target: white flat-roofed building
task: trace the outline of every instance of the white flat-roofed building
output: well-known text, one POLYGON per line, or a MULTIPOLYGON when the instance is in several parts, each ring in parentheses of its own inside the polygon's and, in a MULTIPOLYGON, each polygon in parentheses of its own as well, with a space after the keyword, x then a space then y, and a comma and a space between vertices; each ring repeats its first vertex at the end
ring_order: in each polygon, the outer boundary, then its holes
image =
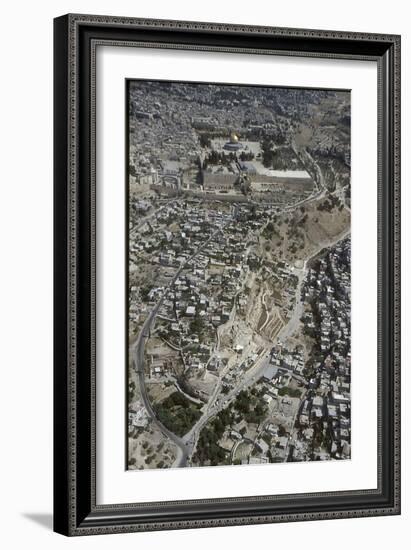
POLYGON ((187 316, 194 316, 196 312, 196 308, 193 306, 189 306, 186 308, 186 312, 185 312, 187 316))
POLYGON ((309 188, 313 186, 313 179, 307 171, 303 170, 277 170, 266 168, 260 163, 251 163, 257 172, 250 174, 253 189, 262 191, 271 189, 275 186, 284 186, 288 187, 292 186, 298 189, 309 188))
POLYGON ((284 179, 289 179, 296 180, 294 179, 312 180, 312 179, 308 172, 304 170, 276 170, 267 168, 258 173, 264 174, 273 178, 284 179))

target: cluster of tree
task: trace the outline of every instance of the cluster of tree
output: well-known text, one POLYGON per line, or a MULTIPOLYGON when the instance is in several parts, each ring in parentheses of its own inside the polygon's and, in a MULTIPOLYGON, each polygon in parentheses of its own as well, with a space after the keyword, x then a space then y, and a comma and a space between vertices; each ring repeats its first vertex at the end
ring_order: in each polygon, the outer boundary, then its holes
POLYGON ((306 214, 307 218, 303 217, 298 221, 295 219, 289 226, 286 233, 289 240, 293 239, 296 240, 303 240, 304 242, 304 232, 301 228, 301 227, 305 222, 308 217, 306 214))
POLYGON ((247 259, 247 263, 251 271, 257 271, 260 266, 261 261, 260 258, 255 255, 252 255, 250 254, 247 259))
POLYGON ((208 165, 217 165, 221 164, 222 165, 227 166, 234 162, 238 161, 237 155, 234 151, 227 154, 225 153, 219 152, 212 150, 205 159, 203 163, 204 170, 208 165))
POLYGON ((235 407, 237 411, 241 414, 245 414, 249 413, 250 409, 251 402, 251 398, 248 392, 244 390, 243 390, 239 392, 235 401, 235 407))
POLYGON ((319 211, 324 211, 331 212, 334 208, 335 207, 341 207, 343 206, 340 202, 339 198, 334 195, 329 195, 327 200, 326 198, 323 202, 322 202, 318 204, 317 209, 319 211))
POLYGON ((256 396, 244 390, 242 390, 238 395, 234 403, 234 407, 238 414, 240 421, 243 417, 248 423, 253 423, 258 424, 264 419, 267 414, 267 408, 266 404, 261 402, 256 396))
POLYGON ((286 133, 282 131, 278 130, 278 131, 272 129, 270 130, 265 130, 266 134, 267 134, 265 139, 268 139, 268 136, 274 145, 279 146, 285 145, 286 141, 286 133))
POLYGON ((218 443, 227 427, 231 425, 234 420, 234 417, 231 404, 229 407, 221 411, 212 422, 201 431, 198 441, 195 454, 193 458, 195 463, 202 465, 210 463, 213 466, 229 463, 227 461, 227 452, 218 443))
POLYGON ((297 223, 297 225, 301 226, 305 224, 308 219, 308 214, 304 214, 297 223))
MULTIPOLYGON (((242 211, 241 216, 238 217, 239 220, 248 221, 255 221, 259 219, 259 213, 257 212, 257 208, 255 204, 253 204, 249 206, 247 212, 243 212, 242 211)), ((247 233, 247 230, 244 228, 242 232, 245 234, 247 233)))
POLYGON ((211 147, 211 142, 210 138, 208 134, 203 133, 201 134, 200 135, 200 143, 201 147, 205 148, 206 147, 211 147))
POLYGON ((262 142, 261 146, 262 152, 262 162, 265 168, 271 168, 273 164, 276 154, 274 150, 272 149, 273 145, 274 144, 270 141, 265 139, 262 142))
POLYGON ((334 144, 329 147, 320 149, 315 149, 307 148, 307 150, 312 156, 329 159, 334 159, 340 161, 344 165, 346 165, 346 156, 344 150, 340 147, 335 146, 334 144))
POLYGON ((348 115, 344 115, 339 119, 339 123, 345 126, 349 127, 351 123, 351 117, 348 115))
POLYGON ((268 222, 268 223, 265 227, 262 233, 263 237, 267 239, 267 240, 271 240, 274 236, 280 237, 278 230, 273 222, 268 222))
POLYGON ((140 295, 143 302, 147 301, 148 300, 148 296, 153 287, 150 285, 146 285, 142 287, 140 287, 140 295))
POLYGON ((225 463, 227 458, 227 451, 218 445, 218 438, 212 427, 206 427, 201 432, 199 437, 195 454, 193 458, 194 462, 202 466, 209 463, 212 466, 220 465, 225 463))
MULTIPOLYGON (((314 432, 312 442, 312 451, 317 450, 321 448, 326 449, 329 453, 331 450, 332 440, 330 430, 328 429, 323 429, 321 422, 316 422, 312 425, 314 432)), ((313 459, 313 455, 311 458, 313 459)))
POLYGON ((302 169, 303 165, 292 149, 289 147, 282 147, 279 149, 274 149, 274 143, 270 140, 267 139, 263 140, 261 145, 262 151, 262 159, 263 165, 267 168, 271 168, 275 170, 286 170, 293 166, 298 169, 302 169))
POLYGON ((286 395, 290 397, 300 397, 302 392, 298 389, 297 388, 295 389, 288 387, 284 387, 279 389, 278 394, 280 396, 284 396, 286 395))
POLYGON ((136 169, 134 164, 130 163, 129 166, 129 175, 131 176, 135 176, 133 177, 137 176, 137 174, 136 169))
POLYGON ((191 320, 190 327, 190 331, 193 333, 198 335, 200 340, 204 333, 205 328, 205 324, 203 319, 198 315, 196 315, 192 322, 191 320))
POLYGON ((330 193, 334 192, 336 188, 336 183, 339 178, 339 174, 333 169, 333 161, 327 159, 324 161, 318 161, 318 166, 322 172, 323 178, 323 182, 325 186, 330 193))
POLYGON ((186 378, 185 375, 183 375, 178 377, 178 383, 182 391, 186 394, 196 399, 198 399, 198 394, 195 393, 195 391, 186 378))
POLYGON ((160 403, 153 406, 154 410, 157 417, 164 426, 177 435, 181 436, 188 432, 189 430, 200 417, 201 413, 198 406, 191 402, 179 392, 175 392, 160 403))
POLYGON ((250 152, 242 151, 239 156, 239 158, 242 162, 251 161, 255 158, 255 156, 253 152, 249 151, 250 152))

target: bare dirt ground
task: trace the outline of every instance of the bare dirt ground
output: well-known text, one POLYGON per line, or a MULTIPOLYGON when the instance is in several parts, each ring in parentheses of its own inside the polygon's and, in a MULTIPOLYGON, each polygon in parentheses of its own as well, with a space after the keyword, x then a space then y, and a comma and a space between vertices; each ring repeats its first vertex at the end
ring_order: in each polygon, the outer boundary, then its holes
MULTIPOLYGON (((177 447, 166 437, 162 433, 155 425, 151 424, 147 429, 138 429, 128 436, 128 465, 129 469, 140 469, 150 467, 171 467, 176 459, 177 453, 177 447)), ((129 403, 140 402, 140 394, 138 380, 135 370, 131 366, 129 370, 129 403), (133 389, 130 394, 130 385, 133 389)), ((163 389, 164 398, 169 394, 163 389)), ((170 392, 176 391, 174 387, 171 387, 170 392)), ((169 392, 169 387, 165 389, 169 392)))
POLYGON ((129 469, 135 469, 171 467, 175 460, 176 456, 176 446, 157 429, 152 427, 140 434, 138 438, 129 437, 128 442, 129 469))
POLYGON ((277 402, 278 404, 278 410, 273 415, 273 420, 276 425, 280 425, 284 427, 287 431, 291 430, 294 424, 294 420, 300 403, 300 398, 291 398, 286 396, 284 397, 279 397, 277 402))
POLYGON ((171 385, 167 385, 160 383, 151 383, 147 382, 146 385, 148 393, 150 397, 150 400, 153 405, 157 404, 165 400, 165 399, 176 391, 174 385, 170 384, 171 385))
POLYGON ((304 147, 308 146, 311 142, 312 137, 314 132, 312 128, 308 127, 309 126, 302 125, 298 134, 296 134, 295 139, 296 144, 300 147, 304 147))
POLYGON ((203 374, 200 378, 196 377, 190 378, 189 382, 190 386, 194 391, 199 392, 200 396, 207 398, 211 396, 214 390, 217 383, 218 379, 215 375, 206 370, 204 370, 203 374))
POLYGON ((260 252, 269 262, 274 258, 284 260, 293 265, 304 260, 311 255, 323 244, 325 245, 349 227, 350 223, 350 212, 345 208, 334 207, 331 211, 321 210, 324 200, 318 200, 292 214, 286 214, 275 223, 278 234, 273 234, 272 239, 260 238, 260 252))

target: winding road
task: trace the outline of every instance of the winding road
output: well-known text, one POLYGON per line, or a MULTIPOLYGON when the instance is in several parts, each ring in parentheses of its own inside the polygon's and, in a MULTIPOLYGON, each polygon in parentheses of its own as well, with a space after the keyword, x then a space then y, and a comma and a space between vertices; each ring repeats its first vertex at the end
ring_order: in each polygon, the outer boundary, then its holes
MULTIPOLYGON (((215 230, 212 234, 196 251, 177 271, 167 286, 158 302, 153 308, 146 319, 138 336, 136 341, 132 347, 132 352, 134 367, 138 376, 141 394, 144 405, 150 417, 159 430, 177 446, 178 454, 172 467, 181 467, 186 466, 188 458, 192 453, 196 441, 187 435, 181 438, 167 428, 157 417, 151 403, 147 392, 144 368, 144 359, 145 341, 154 325, 157 315, 166 295, 168 289, 172 287, 184 269, 225 226, 228 222, 222 226, 215 230)), ((200 421, 205 418, 201 416, 200 421)), ((189 433, 191 435, 192 429, 189 433)))
MULTIPOLYGON (((150 417, 159 430, 176 445, 178 452, 173 467, 183 467, 189 465, 189 461, 195 449, 200 432, 210 419, 215 416, 229 404, 241 390, 250 386, 262 375, 268 363, 269 349, 262 355, 252 368, 247 371, 241 381, 227 394, 223 395, 217 391, 213 393, 213 397, 210 401, 204 413, 188 433, 181 437, 172 432, 157 418, 147 393, 144 368, 144 357, 145 341, 154 325, 159 310, 162 304, 168 289, 172 287, 182 271, 229 222, 216 230, 178 270, 163 293, 163 294, 146 319, 137 339, 132 348, 134 366, 138 376, 142 399, 145 407, 150 417)), ((300 320, 303 306, 301 296, 302 285, 306 275, 308 261, 324 248, 332 246, 349 235, 350 228, 331 242, 323 244, 319 250, 304 261, 304 266, 297 270, 298 274, 295 303, 292 316, 288 322, 277 335, 276 341, 283 340, 292 334, 296 329, 300 320)), ((309 197, 290 207, 286 207, 285 211, 294 209, 306 203, 312 202, 325 194, 325 187, 322 172, 311 156, 306 153, 309 158, 304 159, 313 164, 317 174, 317 191, 309 197)))
MULTIPOLYGON (((188 451, 185 445, 179 437, 164 426, 157 417, 151 403, 148 395, 145 381, 144 362, 145 339, 149 337, 150 331, 155 322, 156 316, 158 311, 161 306, 164 299, 165 292, 152 310, 145 321, 132 350, 133 356, 134 366, 138 376, 141 395, 144 405, 150 417, 154 423, 165 436, 175 443, 178 449, 178 454, 174 466, 185 466, 188 456, 188 451)), ((177 272, 173 280, 173 284, 182 270, 181 267, 177 272)))

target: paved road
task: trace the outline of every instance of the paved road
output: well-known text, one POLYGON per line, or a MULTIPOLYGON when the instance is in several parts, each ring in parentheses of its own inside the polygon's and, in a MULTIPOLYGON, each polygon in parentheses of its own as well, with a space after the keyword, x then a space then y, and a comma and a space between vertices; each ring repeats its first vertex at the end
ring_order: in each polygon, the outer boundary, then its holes
MULTIPOLYGON (((270 351, 268 349, 252 368, 246 373, 240 383, 236 385, 234 389, 224 396, 220 394, 220 399, 217 401, 218 391, 213 393, 213 398, 210 402, 206 411, 189 432, 182 437, 179 437, 164 426, 156 416, 147 393, 145 382, 144 363, 144 354, 145 340, 149 335, 166 294, 166 290, 147 318, 133 347, 134 363, 138 376, 143 402, 151 418, 163 434, 176 444, 179 453, 173 466, 178 467, 186 466, 195 449, 200 432, 210 419, 215 416, 228 405, 240 391, 255 383, 265 370, 270 351)), ((305 262, 302 269, 298 270, 298 282, 296 292, 296 301, 292 317, 276 337, 276 341, 284 339, 294 331, 300 319, 302 310, 301 289, 306 274, 308 258, 305 262)), ((318 178, 317 183, 317 192, 296 204, 285 208, 285 210, 292 210, 303 204, 317 199, 325 193, 325 187, 322 172, 311 156, 307 154, 309 159, 316 169, 318 178)), ((169 284, 168 289, 173 285, 182 271, 223 228, 224 226, 215 231, 210 237, 179 269, 169 284)), ((328 244, 323 245, 321 249, 331 246, 346 237, 351 231, 347 231, 328 244)), ((320 250, 311 256, 315 256, 320 250)))
POLYGON ((129 239, 130 241, 132 237, 134 237, 135 233, 143 226, 152 218, 156 216, 163 210, 172 203, 181 201, 181 199, 174 198, 170 200, 169 200, 163 205, 159 208, 155 210, 150 214, 145 217, 136 225, 130 229, 129 234, 129 239))
MULTIPOLYGON (((157 417, 151 403, 148 395, 145 381, 144 362, 144 357, 145 341, 149 336, 159 310, 164 300, 167 288, 165 289, 161 297, 157 303, 153 308, 146 319, 135 343, 132 348, 134 367, 138 375, 141 394, 145 408, 152 420, 164 435, 176 444, 179 452, 173 467, 182 467, 186 465, 187 461, 193 450, 194 442, 189 439, 184 439, 179 437, 168 429, 157 417)), ((169 283, 168 288, 172 287, 179 276, 185 268, 223 228, 224 226, 214 231, 207 241, 204 242, 197 250, 177 271, 169 283)))
MULTIPOLYGON (((152 407, 150 400, 148 396, 145 382, 144 363, 144 357, 145 339, 150 335, 150 330, 154 324, 157 313, 162 304, 165 293, 152 310, 145 321, 138 337, 132 349, 134 366, 138 375, 141 394, 145 408, 152 420, 164 435, 176 444, 178 449, 178 454, 174 466, 184 466, 187 461, 188 453, 185 445, 179 437, 164 426, 157 417, 152 407)), ((182 268, 176 273, 173 283, 176 280, 182 268)))
MULTIPOLYGON (((183 442, 190 448, 191 453, 194 451, 199 434, 201 430, 210 419, 215 416, 229 404, 241 390, 243 390, 254 384, 262 375, 268 364, 268 360, 272 346, 270 346, 251 369, 245 373, 243 379, 229 393, 224 396, 220 394, 220 399, 217 400, 218 395, 214 391, 213 396, 214 402, 188 433, 182 438, 183 442)), ((302 304, 301 293, 302 286, 307 270, 307 265, 308 261, 324 248, 330 247, 347 237, 351 233, 349 228, 344 233, 340 234, 337 238, 324 245, 304 262, 303 268, 299 270, 298 276, 299 278, 296 291, 296 301, 293 313, 289 321, 283 328, 277 336, 275 341, 283 340, 294 332, 301 318, 303 303, 302 304)), ((295 378, 305 382, 303 378, 295 375, 295 378)))
POLYGON ((233 401, 240 391, 247 389, 249 386, 254 385, 256 381, 260 378, 267 366, 269 351, 257 361, 257 363, 246 372, 241 380, 229 393, 224 395, 220 394, 219 399, 214 402, 186 435, 182 438, 187 447, 191 449, 191 453, 193 453, 195 449, 199 435, 202 429, 211 419, 228 406, 231 401, 233 401))

